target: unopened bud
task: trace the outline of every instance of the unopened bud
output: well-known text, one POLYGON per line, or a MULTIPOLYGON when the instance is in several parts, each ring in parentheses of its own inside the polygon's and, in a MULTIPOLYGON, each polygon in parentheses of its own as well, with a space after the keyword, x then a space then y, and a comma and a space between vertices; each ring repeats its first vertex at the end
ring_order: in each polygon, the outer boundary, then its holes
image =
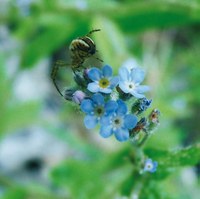
POLYGON ((150 107, 152 100, 148 100, 147 98, 143 98, 139 99, 133 104, 132 109, 132 113, 136 114, 140 114, 145 111, 146 111, 146 109, 150 107))
POLYGON ((67 100, 72 101, 73 93, 74 93, 74 89, 66 89, 64 93, 64 98, 67 100))
POLYGON ((72 97, 72 101, 78 104, 80 104, 82 101, 86 96, 86 94, 80 90, 78 90, 74 92, 72 97))

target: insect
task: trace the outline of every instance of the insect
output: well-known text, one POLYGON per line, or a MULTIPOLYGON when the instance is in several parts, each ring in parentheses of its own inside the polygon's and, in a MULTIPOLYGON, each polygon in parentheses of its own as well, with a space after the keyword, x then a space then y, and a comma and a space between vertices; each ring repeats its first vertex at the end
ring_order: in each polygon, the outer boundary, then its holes
MULTIPOLYGON (((71 58, 71 64, 68 64, 62 61, 57 61, 52 70, 51 75, 52 80, 57 90, 60 94, 62 96, 63 96, 57 84, 56 83, 56 76, 58 71, 60 67, 66 66, 70 66, 72 69, 74 74, 84 68, 83 65, 83 64, 87 58, 92 57, 97 51, 96 46, 94 42, 90 37, 94 32, 97 32, 101 30, 99 29, 95 29, 93 30, 92 30, 87 34, 85 36, 79 37, 73 40, 72 41, 69 47, 70 54, 71 58)), ((102 62, 104 62, 102 60, 96 57, 94 57, 98 60, 102 62)))

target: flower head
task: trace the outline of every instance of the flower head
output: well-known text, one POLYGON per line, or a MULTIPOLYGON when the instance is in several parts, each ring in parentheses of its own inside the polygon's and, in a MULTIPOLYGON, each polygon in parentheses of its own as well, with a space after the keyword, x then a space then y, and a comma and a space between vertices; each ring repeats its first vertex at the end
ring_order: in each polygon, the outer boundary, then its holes
POLYGON ((117 103, 116 102, 111 100, 106 103, 104 102, 104 98, 101 94, 97 93, 92 96, 91 99, 84 99, 81 103, 81 109, 86 115, 84 119, 84 123, 86 127, 86 128, 91 129, 95 127, 97 123, 101 120, 103 116, 107 116, 111 114, 115 111, 117 107, 117 103))
POLYGON ((128 109, 127 108, 126 104, 121 100, 118 100, 117 103, 117 108, 113 114, 103 117, 101 121, 101 125, 100 133, 102 137, 106 138, 114 134, 117 140, 120 141, 125 141, 129 139, 129 129, 131 129, 135 127, 137 123, 137 118, 136 116, 131 114, 127 114, 128 109))
POLYGON ((149 91, 149 86, 144 85, 140 85, 140 83, 144 80, 145 74, 145 72, 141 69, 137 67, 138 68, 132 68, 132 70, 130 71, 126 68, 125 67, 121 67, 119 71, 120 78, 119 85, 120 89, 125 93, 129 93, 135 97, 137 98, 141 98, 146 97, 142 94, 145 92, 149 91))
POLYGON ((156 171, 157 169, 158 164, 157 161, 154 161, 153 163, 152 159, 147 159, 145 160, 144 169, 142 170, 147 171, 152 173, 156 171))
POLYGON ((121 67, 123 67, 127 68, 130 73, 133 68, 135 68, 140 67, 139 63, 135 60, 137 59, 131 58, 127 59, 127 60, 123 62, 121 67))
POLYGON ((89 83, 87 89, 91 92, 95 93, 99 92, 106 93, 111 93, 113 88, 116 87, 119 81, 119 77, 112 77, 112 68, 110 66, 106 65, 102 68, 102 71, 97 68, 93 68, 89 70, 88 75, 88 77, 94 82, 89 83))

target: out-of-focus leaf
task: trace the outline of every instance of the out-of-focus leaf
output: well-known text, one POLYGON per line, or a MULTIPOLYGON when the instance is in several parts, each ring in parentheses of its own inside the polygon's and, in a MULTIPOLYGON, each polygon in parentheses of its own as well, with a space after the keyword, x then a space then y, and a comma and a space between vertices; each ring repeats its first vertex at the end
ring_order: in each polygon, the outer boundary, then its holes
POLYGON ((8 107, 7 108, 2 117, 0 123, 0 133, 3 133, 21 128, 33 123, 33 121, 36 121, 40 109, 40 105, 38 103, 34 102, 26 102, 28 103, 19 104, 8 107))
POLYGON ((95 160, 89 160, 86 158, 83 160, 67 160, 64 164, 53 170, 52 174, 52 178, 55 183, 60 186, 63 186, 68 189, 71 194, 71 198, 81 198, 85 199, 90 198, 98 199, 105 198, 111 198, 116 194, 120 192, 119 188, 125 180, 130 174, 132 170, 132 165, 128 162, 130 164, 127 164, 127 161, 120 161, 125 158, 123 153, 119 154, 118 166, 114 165, 116 160, 117 152, 114 156, 114 159, 112 153, 110 154, 105 154, 95 160))
POLYGON ((4 194, 3 198, 6 199, 26 199, 27 197, 27 195, 26 190, 18 187, 10 189, 4 194))
MULTIPOLYGON (((54 15, 45 15, 43 18, 42 15, 39 19, 40 23, 36 25, 41 25, 40 29, 41 29, 32 39, 26 46, 23 52, 21 64, 24 67, 31 66, 34 64, 41 58, 49 55, 54 51, 60 46, 63 46, 66 40, 66 39, 71 33, 74 27, 69 18, 65 18, 65 19, 57 17, 55 19, 54 15), (50 23, 51 19, 53 21, 50 23), (48 23, 49 20, 49 25, 48 23)), ((22 29, 23 31, 23 26, 22 29)))
POLYGON ((120 26, 124 30, 128 32, 133 32, 142 31, 146 29, 155 28, 164 28, 189 24, 195 23, 200 21, 200 4, 198 3, 190 4, 182 2, 177 0, 172 2, 168 1, 153 1, 143 1, 122 5, 119 10, 117 7, 110 12, 112 16, 120 26))

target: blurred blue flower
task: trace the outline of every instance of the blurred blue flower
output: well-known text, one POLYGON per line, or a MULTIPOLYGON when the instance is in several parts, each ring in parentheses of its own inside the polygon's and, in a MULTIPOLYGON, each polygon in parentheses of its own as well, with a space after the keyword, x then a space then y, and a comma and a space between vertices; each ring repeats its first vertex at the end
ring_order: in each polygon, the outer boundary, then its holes
POLYGON ((88 75, 88 77, 94 82, 89 83, 87 89, 91 92, 95 93, 99 92, 106 93, 111 93, 113 88, 116 87, 119 81, 119 77, 118 76, 114 77, 112 77, 112 69, 110 66, 106 65, 102 68, 102 71, 95 67, 89 70, 88 75))
POLYGON ((144 169, 142 170, 147 171, 152 173, 155 172, 157 169, 158 164, 155 160, 153 163, 152 159, 147 159, 145 160, 144 169))
POLYGON ((117 102, 118 106, 114 113, 110 115, 106 116, 103 117, 101 121, 101 126, 100 133, 102 137, 106 138, 110 136, 114 133, 115 136, 118 141, 125 141, 129 139, 129 129, 131 129, 135 127, 137 123, 137 118, 136 116, 131 114, 127 114, 128 109, 127 108, 126 104, 121 100, 118 100, 117 102))
POLYGON ((140 85, 140 83, 144 80, 145 74, 145 72, 141 69, 137 67, 138 68, 132 68, 132 70, 130 71, 126 68, 125 67, 121 67, 119 70, 120 79, 119 84, 120 89, 125 93, 129 93, 135 97, 137 98, 141 98, 145 97, 142 93, 146 92, 150 90, 149 86, 144 85, 140 85))
POLYGON ((94 94, 91 99, 84 99, 81 103, 81 109, 86 115, 84 119, 84 123, 86 127, 86 128, 90 129, 94 128, 99 121, 101 121, 101 120, 103 116, 107 116, 113 113, 117 108, 117 102, 111 100, 106 103, 105 104, 104 98, 101 94, 97 93, 98 94, 94 94))

